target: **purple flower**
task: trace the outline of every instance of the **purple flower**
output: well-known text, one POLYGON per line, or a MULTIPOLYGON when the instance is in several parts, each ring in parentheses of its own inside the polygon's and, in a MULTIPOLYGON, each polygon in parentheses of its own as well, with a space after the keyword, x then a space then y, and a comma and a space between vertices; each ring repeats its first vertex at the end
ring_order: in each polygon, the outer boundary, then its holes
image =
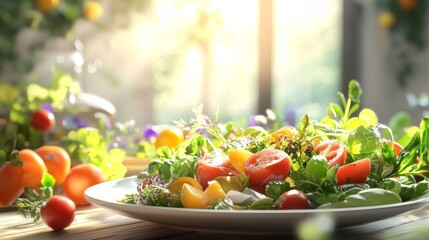
POLYGON ((296 122, 296 111, 294 107, 286 107, 284 111, 285 123, 286 125, 291 126, 295 126, 296 122))
POLYGON ((158 135, 158 133, 152 125, 146 125, 144 129, 144 130, 143 134, 145 139, 149 141, 153 138, 156 138, 158 135))
POLYGON ((52 113, 53 113, 53 106, 49 103, 43 103, 40 107, 40 109, 43 109, 48 111, 52 113))
POLYGON ((248 126, 251 127, 257 126, 264 127, 264 129, 267 125, 267 118, 262 115, 253 115, 249 117, 249 119, 248 126))
POLYGON ((72 121, 75 125, 76 129, 88 127, 91 125, 88 122, 77 116, 72 116, 72 121))
POLYGON ((112 126, 110 119, 107 114, 106 114, 102 112, 97 112, 96 114, 95 112, 95 117, 100 120, 104 123, 104 127, 107 129, 110 129, 112 126))

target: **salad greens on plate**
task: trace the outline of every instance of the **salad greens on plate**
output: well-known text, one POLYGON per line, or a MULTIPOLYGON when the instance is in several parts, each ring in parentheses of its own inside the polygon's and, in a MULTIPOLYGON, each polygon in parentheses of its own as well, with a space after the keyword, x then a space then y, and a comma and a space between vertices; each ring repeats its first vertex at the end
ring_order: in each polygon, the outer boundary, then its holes
POLYGON ((153 206, 238 210, 255 209, 304 209, 358 207, 401 203, 421 196, 428 192, 429 162, 429 117, 423 118, 418 129, 408 133, 408 139, 401 138, 402 145, 395 141, 393 132, 389 127, 378 122, 377 115, 369 108, 360 109, 360 102, 362 91, 358 82, 353 80, 349 82, 349 89, 347 97, 339 92, 340 104, 331 103, 328 108, 328 115, 320 120, 312 120, 309 115, 304 115, 297 126, 275 126, 267 129, 260 126, 241 128, 231 123, 219 123, 217 113, 210 117, 202 113, 202 106, 194 109, 195 117, 188 122, 182 120, 175 123, 185 134, 184 141, 175 147, 159 147, 153 156, 148 168, 139 175, 139 182, 136 193, 130 193, 123 197, 120 202, 153 206))

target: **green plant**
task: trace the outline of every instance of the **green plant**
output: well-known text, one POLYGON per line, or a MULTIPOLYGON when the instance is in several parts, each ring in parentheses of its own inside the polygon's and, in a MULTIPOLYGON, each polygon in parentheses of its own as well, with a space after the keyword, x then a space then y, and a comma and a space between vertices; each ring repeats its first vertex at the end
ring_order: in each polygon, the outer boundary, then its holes
MULTIPOLYGON (((390 33, 402 35, 406 42, 410 44, 420 51, 425 47, 425 26, 427 11, 427 0, 379 0, 374 3, 379 12, 379 24, 383 27, 389 30, 390 33)), ((396 71, 397 80, 401 86, 405 86, 408 79, 414 72, 414 67, 411 61, 410 57, 406 51, 401 51, 397 59, 399 66, 396 71)), ((397 49, 399 43, 393 40, 392 45, 392 49, 397 49)))

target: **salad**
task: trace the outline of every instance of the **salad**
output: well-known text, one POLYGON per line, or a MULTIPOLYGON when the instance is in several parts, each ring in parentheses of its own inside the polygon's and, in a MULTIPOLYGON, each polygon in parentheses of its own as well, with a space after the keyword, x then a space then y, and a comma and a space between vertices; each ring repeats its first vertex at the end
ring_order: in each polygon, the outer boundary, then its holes
POLYGON ((397 142, 390 128, 378 122, 376 114, 369 108, 359 109, 362 92, 358 82, 352 79, 349 83, 349 89, 347 98, 340 92, 341 105, 332 102, 328 108, 328 115, 319 121, 313 120, 308 115, 304 115, 297 126, 272 126, 270 130, 259 126, 244 128, 236 127, 233 123, 219 124, 217 112, 211 117, 202 114, 202 106, 194 110, 195 117, 188 122, 182 120, 175 123, 185 134, 184 141, 173 147, 162 146, 158 148, 146 170, 139 174, 137 192, 128 194, 118 201, 125 203, 155 206, 234 210, 338 208, 370 206, 399 203, 419 197, 428 192, 429 162, 429 118, 423 118, 419 127, 410 128, 403 146, 397 142))

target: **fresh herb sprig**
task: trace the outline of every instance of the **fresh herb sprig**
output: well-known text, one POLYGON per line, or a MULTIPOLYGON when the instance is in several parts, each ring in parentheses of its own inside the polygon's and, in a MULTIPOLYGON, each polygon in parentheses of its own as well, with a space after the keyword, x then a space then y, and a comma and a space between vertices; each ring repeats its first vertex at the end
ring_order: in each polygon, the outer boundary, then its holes
POLYGON ((38 190, 30 188, 25 188, 24 192, 23 197, 18 198, 13 204, 17 211, 25 217, 29 217, 36 221, 40 220, 40 209, 47 200, 54 194, 54 190, 55 180, 53 176, 48 173, 44 173, 43 178, 42 176, 41 184, 38 190))

